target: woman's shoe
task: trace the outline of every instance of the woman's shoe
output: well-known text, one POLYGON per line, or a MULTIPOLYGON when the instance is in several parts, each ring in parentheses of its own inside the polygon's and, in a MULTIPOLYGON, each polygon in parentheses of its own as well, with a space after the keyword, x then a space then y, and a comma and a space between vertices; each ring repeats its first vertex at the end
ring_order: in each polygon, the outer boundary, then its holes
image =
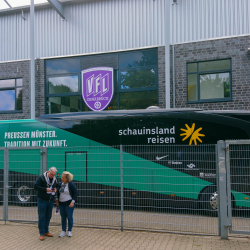
POLYGON ((65 236, 66 234, 65 230, 64 232, 63 230, 59 236, 60 238, 65 236))
POLYGON ((72 237, 72 235, 71 231, 68 231, 68 237, 72 237))

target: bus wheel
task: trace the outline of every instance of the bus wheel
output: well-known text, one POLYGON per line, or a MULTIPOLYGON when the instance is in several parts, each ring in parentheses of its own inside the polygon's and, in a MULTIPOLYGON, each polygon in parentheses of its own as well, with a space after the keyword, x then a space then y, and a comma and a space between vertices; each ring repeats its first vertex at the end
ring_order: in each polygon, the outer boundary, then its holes
POLYGON ((206 214, 206 215, 211 216, 218 216, 218 212, 219 200, 218 193, 216 189, 216 187, 212 186, 208 186, 201 194, 200 199, 202 203, 202 208, 206 214))
POLYGON ((33 190, 29 187, 25 185, 22 185, 17 188, 17 189, 15 197, 16 204, 20 206, 32 206, 33 194, 33 190))

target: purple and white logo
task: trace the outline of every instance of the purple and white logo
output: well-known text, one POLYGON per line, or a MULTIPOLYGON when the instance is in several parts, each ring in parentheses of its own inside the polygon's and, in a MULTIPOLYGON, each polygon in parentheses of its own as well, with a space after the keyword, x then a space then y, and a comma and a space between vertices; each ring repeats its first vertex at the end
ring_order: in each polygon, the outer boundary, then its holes
POLYGON ((106 67, 95 67, 97 68, 92 68, 86 69, 81 71, 82 87, 82 95, 83 99, 88 107, 92 110, 95 111, 99 111, 103 110, 108 106, 111 101, 113 97, 114 92, 113 69, 114 68, 106 67))

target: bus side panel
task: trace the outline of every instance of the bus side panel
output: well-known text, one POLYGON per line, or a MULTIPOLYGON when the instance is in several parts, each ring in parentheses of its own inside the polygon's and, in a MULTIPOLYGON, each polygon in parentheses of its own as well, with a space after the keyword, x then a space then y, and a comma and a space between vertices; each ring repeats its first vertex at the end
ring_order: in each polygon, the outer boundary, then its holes
POLYGON ((241 193, 231 190, 232 193, 234 197, 234 201, 236 206, 240 206, 250 208, 250 196, 245 194, 241 193))
POLYGON ((205 187, 212 184, 212 183, 189 175, 175 170, 161 165, 127 153, 123 153, 124 165, 124 187, 133 189, 137 190, 153 192, 169 195, 175 195, 175 196, 193 199, 198 199, 198 196, 201 190, 205 187))

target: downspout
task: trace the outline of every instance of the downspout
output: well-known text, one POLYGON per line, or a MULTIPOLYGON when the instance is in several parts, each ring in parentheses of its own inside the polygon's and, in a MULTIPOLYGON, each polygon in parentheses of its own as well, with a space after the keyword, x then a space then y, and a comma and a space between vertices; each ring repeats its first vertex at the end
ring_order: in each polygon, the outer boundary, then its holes
POLYGON ((34 56, 35 58, 34 47, 34 0, 31 0, 30 11, 30 117, 31 119, 35 119, 35 61, 34 56))
POLYGON ((173 108, 175 108, 175 53, 174 48, 175 48, 173 44, 172 47, 172 65, 173 69, 172 67, 173 81, 173 108))
POLYGON ((170 1, 172 0, 165 0, 165 95, 166 109, 169 109, 170 107, 170 8, 171 4, 170 1))

